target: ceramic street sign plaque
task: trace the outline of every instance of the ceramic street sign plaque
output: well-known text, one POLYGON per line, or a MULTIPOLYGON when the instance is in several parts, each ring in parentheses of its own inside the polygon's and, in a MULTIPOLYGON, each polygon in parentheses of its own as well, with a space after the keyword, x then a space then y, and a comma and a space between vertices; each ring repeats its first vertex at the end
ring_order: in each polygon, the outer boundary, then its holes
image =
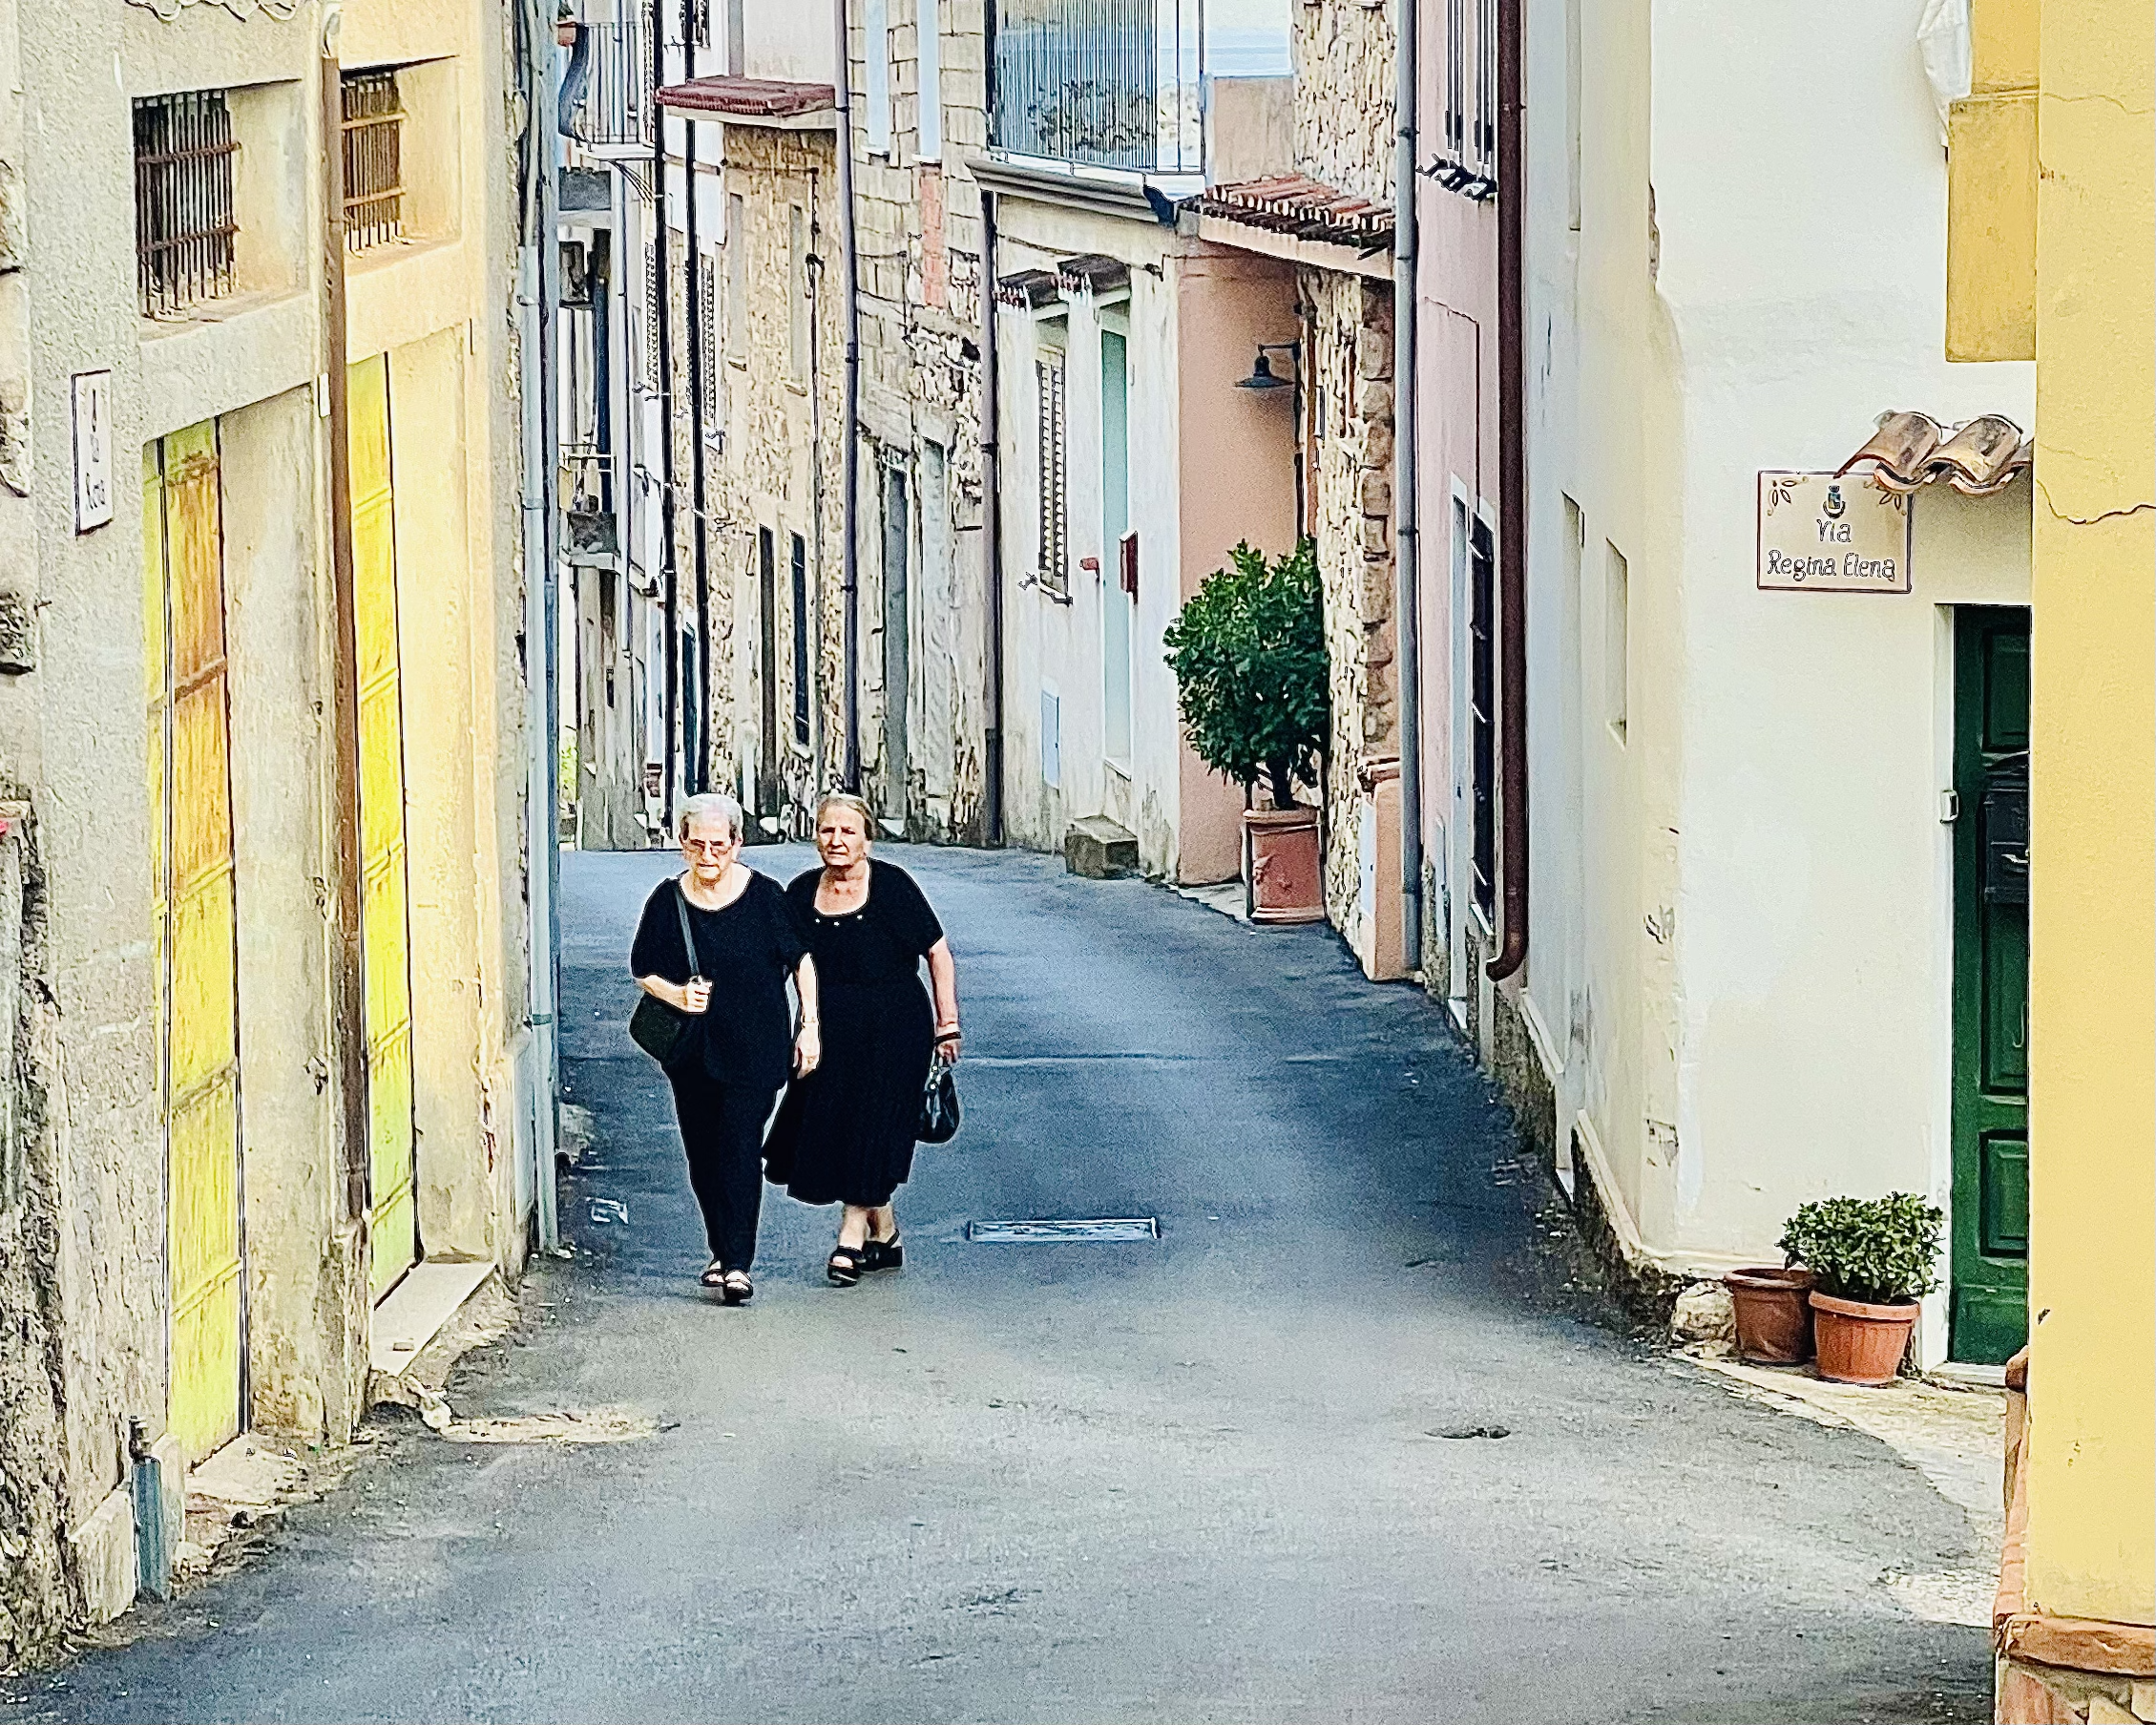
POLYGON ((115 511, 113 446, 111 421, 111 371, 99 370, 75 374, 72 379, 73 429, 76 534, 81 534, 112 522, 115 511))
POLYGON ((1758 473, 1756 584, 1760 590, 1901 593, 1910 592, 1911 498, 1883 490, 1866 476, 1836 477, 1830 473, 1769 471, 1758 473))

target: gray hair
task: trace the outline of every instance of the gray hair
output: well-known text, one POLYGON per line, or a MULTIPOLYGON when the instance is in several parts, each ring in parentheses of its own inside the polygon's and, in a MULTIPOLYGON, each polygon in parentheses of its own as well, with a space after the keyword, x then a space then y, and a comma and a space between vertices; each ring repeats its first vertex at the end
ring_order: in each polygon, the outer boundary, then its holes
POLYGON ((833 808, 843 808, 855 812, 860 819, 865 836, 872 839, 875 834, 875 822, 869 804, 856 794, 841 790, 827 792, 818 801, 814 812, 814 825, 821 827, 823 813, 833 808))
POLYGON ((739 843, 744 837, 744 814, 741 802, 723 792, 706 792, 686 797, 680 805, 678 818, 678 837, 686 839, 693 824, 701 822, 723 824, 732 839, 739 843))

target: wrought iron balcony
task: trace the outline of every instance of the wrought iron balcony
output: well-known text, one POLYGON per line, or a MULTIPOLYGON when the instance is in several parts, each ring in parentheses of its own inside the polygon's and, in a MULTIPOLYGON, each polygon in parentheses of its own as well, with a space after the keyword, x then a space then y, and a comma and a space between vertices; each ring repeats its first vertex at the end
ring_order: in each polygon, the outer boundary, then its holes
POLYGON ((1203 171, 1203 117, 1201 96, 1206 66, 1201 0, 995 0, 992 143, 1011 155, 1149 173, 1193 173, 1203 171))
POLYGON ((561 74, 559 121, 561 133, 591 148, 649 147, 652 141, 652 71, 648 21, 636 11, 634 0, 585 0, 585 21, 561 26, 561 39, 567 50, 561 74))

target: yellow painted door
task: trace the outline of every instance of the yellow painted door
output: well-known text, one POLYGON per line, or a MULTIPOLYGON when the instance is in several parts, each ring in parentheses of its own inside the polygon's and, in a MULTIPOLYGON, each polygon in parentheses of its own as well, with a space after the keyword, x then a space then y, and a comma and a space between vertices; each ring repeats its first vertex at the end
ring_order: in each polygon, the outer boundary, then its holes
POLYGON ((370 1224, 373 1291, 379 1299, 417 1258, 412 1076, 412 1034, 403 742, 387 365, 380 356, 349 368, 347 395, 360 705, 362 929, 371 1168, 370 1224))
POLYGON ((242 1421, 244 1310, 234 873, 218 440, 215 424, 206 423, 164 438, 145 451, 145 629, 158 996, 157 1018, 166 1158, 168 1310, 168 1425, 193 1458, 202 1458, 238 1432, 242 1421))

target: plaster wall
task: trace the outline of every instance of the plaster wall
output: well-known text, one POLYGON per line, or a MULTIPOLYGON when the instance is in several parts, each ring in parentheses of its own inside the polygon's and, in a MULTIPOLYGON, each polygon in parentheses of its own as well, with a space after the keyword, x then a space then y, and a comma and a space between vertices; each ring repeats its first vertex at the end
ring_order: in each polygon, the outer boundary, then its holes
POLYGON ((1185 248, 1156 223, 1006 198, 999 202, 999 273, 1054 266, 1060 259, 1091 253, 1118 258, 1130 265, 1129 298, 1101 304, 1082 293, 1036 314, 1003 306, 997 312, 1006 646, 1006 826, 1014 843, 1058 851, 1072 820, 1102 813, 1137 834, 1141 868, 1150 875, 1182 878, 1181 793, 1185 778, 1172 678, 1162 660, 1161 636, 1182 604, 1180 583, 1144 579, 1144 569, 1185 570, 1179 476, 1183 451, 1177 260, 1185 248), (1100 334, 1105 327, 1127 337, 1128 528, 1140 536, 1141 574, 1132 630, 1132 748, 1128 773, 1106 760, 1102 604, 1115 556, 1103 528, 1100 334), (1038 581, 1039 483, 1037 356, 1047 347, 1065 356, 1069 597, 1059 598, 1038 581), (1060 785, 1043 778, 1044 695, 1053 695, 1058 715, 1060 785))
MULTIPOLYGON (((1909 596, 1758 593, 1752 575, 1756 471, 1837 467, 1887 407, 1918 406, 1945 420, 1994 410, 2032 422, 2028 367, 1948 367, 1943 358, 1944 172, 1909 2, 1798 20, 1642 5, 1588 13, 1582 23, 1581 226, 1568 226, 1562 19, 1531 18, 1528 55, 1530 187, 1528 259, 1532 943, 1517 1003, 1555 1093, 1559 1147, 1576 1136, 1621 1237, 1664 1267, 1712 1266, 1761 1254, 1798 1201, 1830 1193, 1917 1189, 1947 1199, 1951 833, 1937 819, 1952 747, 1951 605, 2025 600, 2027 492, 1978 503, 1932 489, 1917 500, 1909 596), (1792 88, 1816 93, 1833 114, 1793 160, 1771 116, 1792 88), (1613 628, 1615 555, 1628 569, 1622 627, 1613 628)), ((1923 1345, 1935 1357, 1944 1340, 1935 1311, 1923 1345)))

